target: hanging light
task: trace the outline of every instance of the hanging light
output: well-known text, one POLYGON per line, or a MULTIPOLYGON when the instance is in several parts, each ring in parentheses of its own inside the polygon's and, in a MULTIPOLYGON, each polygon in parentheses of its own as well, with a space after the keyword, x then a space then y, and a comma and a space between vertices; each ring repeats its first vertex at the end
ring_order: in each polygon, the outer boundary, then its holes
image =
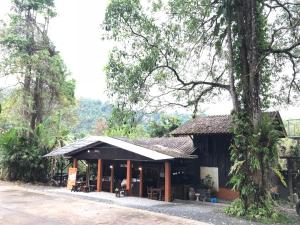
POLYGON ((141 171, 142 171, 142 167, 139 167, 138 170, 141 171))
POLYGON ((109 169, 113 169, 113 165, 108 166, 111 168, 109 169))

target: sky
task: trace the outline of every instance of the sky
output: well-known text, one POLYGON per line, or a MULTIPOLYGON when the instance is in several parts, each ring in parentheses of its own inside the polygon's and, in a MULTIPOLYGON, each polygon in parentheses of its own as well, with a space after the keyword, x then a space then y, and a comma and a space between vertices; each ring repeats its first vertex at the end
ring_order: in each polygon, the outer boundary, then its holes
POLYGON ((104 18, 107 1, 105 0, 55 0, 58 16, 51 21, 49 35, 57 47, 66 63, 67 67, 71 70, 73 78, 76 80, 76 96, 80 97, 96 99, 107 100, 105 93, 105 75, 103 70, 108 58, 108 53, 113 46, 111 42, 102 40, 101 37, 101 30, 100 26, 104 18))
MULTIPOLYGON (((76 98, 83 98, 99 99, 103 101, 109 101, 105 93, 105 78, 104 67, 108 59, 108 52, 113 48, 113 43, 109 41, 105 41, 101 39, 101 30, 100 26, 105 16, 105 10, 109 0, 56 0, 55 2, 58 15, 50 21, 50 27, 49 34, 50 38, 54 43, 64 59, 66 65, 70 71, 72 78, 76 80, 76 98)), ((223 100, 213 104, 206 104, 201 107, 207 114, 229 114, 232 106, 230 101, 223 100)), ((292 106, 288 108, 275 108, 272 110, 280 110, 283 119, 300 118, 300 106, 292 106)), ((10 0, 0 0, 0 19, 4 17, 10 11, 10 0)))
MULTIPOLYGON (((105 10, 108 1, 104 0, 56 0, 55 2, 58 15, 50 21, 49 30, 49 36, 62 56, 67 67, 70 70, 72 78, 76 79, 76 98, 83 98, 100 99, 104 101, 108 100, 105 94, 105 75, 103 69, 107 61, 109 51, 113 46, 111 42, 102 40, 100 24, 104 20, 105 10)), ((10 0, 0 0, 0 18, 1 18, 10 11, 10 0)))

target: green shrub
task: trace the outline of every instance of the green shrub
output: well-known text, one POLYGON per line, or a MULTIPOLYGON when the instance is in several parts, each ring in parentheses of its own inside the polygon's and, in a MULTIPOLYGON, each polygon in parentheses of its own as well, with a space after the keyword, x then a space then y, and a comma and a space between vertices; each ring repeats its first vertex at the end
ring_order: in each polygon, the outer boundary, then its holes
POLYGON ((250 207, 246 210, 241 199, 237 199, 231 203, 232 204, 224 209, 225 213, 232 216, 236 216, 245 218, 249 220, 258 221, 267 224, 291 224, 294 222, 293 218, 290 218, 285 215, 274 207, 274 204, 270 198, 270 200, 265 202, 265 207, 259 207, 255 204, 250 205, 250 207))
POLYGON ((1 135, 0 140, 0 166, 3 170, 2 176, 9 180, 19 180, 27 182, 30 181, 46 181, 48 175, 49 169, 49 163, 47 158, 41 157, 48 152, 48 149, 40 147, 38 143, 36 138, 27 136, 25 130, 12 129, 1 135))

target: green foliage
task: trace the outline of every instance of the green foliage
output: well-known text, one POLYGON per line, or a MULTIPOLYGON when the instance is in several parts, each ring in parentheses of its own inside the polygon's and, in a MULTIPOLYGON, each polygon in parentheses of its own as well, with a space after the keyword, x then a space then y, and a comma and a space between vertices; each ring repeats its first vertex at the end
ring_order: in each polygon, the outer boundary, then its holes
POLYGON ((0 137, 0 167, 4 169, 5 173, 1 175, 10 180, 33 181, 44 181, 47 179, 49 166, 47 159, 41 156, 48 153, 49 149, 45 146, 41 146, 34 138, 28 139, 24 134, 24 130, 11 129, 5 133, 0 137))
POLYGON ((125 126, 129 128, 136 127, 141 120, 141 117, 139 117, 143 115, 138 115, 138 113, 132 110, 125 107, 125 105, 121 104, 123 105, 117 105, 113 107, 111 115, 109 119, 108 120, 108 124, 109 128, 111 128, 125 126))
POLYGON ((44 158, 43 156, 55 148, 58 147, 64 146, 69 139, 69 130, 67 127, 67 123, 61 121, 64 115, 58 113, 40 123, 35 130, 32 136, 27 137, 28 128, 12 128, 5 132, 0 137, 0 168, 2 168, 4 172, 1 177, 11 180, 34 181, 46 181, 49 177, 49 172, 50 166, 48 158, 44 158))
MULTIPOLYGON (((174 105, 181 105, 194 106, 200 101, 199 96, 205 97, 208 92, 201 94, 205 88, 198 85, 193 85, 193 81, 204 79, 207 75, 206 71, 210 71, 210 74, 214 79, 219 71, 217 67, 211 70, 209 69, 209 65, 204 58, 213 59, 213 53, 202 52, 201 46, 210 46, 214 45, 215 41, 209 42, 200 38, 205 33, 200 24, 207 18, 210 11, 214 16, 217 11, 211 10, 208 6, 205 10, 194 1, 185 2, 179 1, 171 1, 168 3, 161 1, 154 1, 146 3, 142 5, 140 1, 122 0, 111 1, 106 11, 104 26, 107 32, 107 38, 114 39, 124 44, 112 49, 106 69, 107 82, 109 93, 119 102, 124 102, 128 105, 142 103, 148 111, 156 107, 161 107, 162 96, 167 96, 171 106, 174 105), (182 85, 181 79, 186 82, 191 81, 190 85, 182 85), (156 95, 159 93, 163 93, 163 95, 156 95)), ((208 35, 214 32, 209 30, 208 35)), ((225 30, 219 32, 221 35, 225 30)), ((218 81, 223 80, 218 77, 218 81)), ((212 89, 210 93, 215 93, 212 89)))
POLYGON ((0 46, 3 51, 0 63, 0 72, 11 77, 15 80, 19 80, 19 84, 16 89, 20 92, 15 106, 19 111, 14 115, 20 115, 19 120, 24 122, 24 124, 29 123, 32 130, 47 117, 61 108, 69 106, 75 103, 74 98, 75 82, 69 78, 69 74, 60 55, 55 49, 55 47, 48 37, 48 27, 50 19, 55 16, 54 0, 28 0, 24 1, 12 1, 12 10, 9 15, 9 22, 1 24, 0 31, 0 46))
POLYGON ((44 181, 48 179, 49 167, 48 159, 41 157, 57 146, 63 146, 69 135, 69 130, 70 124, 74 123, 73 108, 75 101, 74 94, 76 81, 69 79, 69 73, 59 53, 55 49, 55 47, 48 37, 48 27, 50 19, 56 15, 53 0, 26 0, 22 1, 12 0, 12 9, 7 23, 1 23, 0 32, 0 46, 1 50, 0 72, 6 76, 11 76, 13 80, 17 80, 19 85, 12 89, 1 101, 3 108, 0 120, 0 131, 2 134, 0 137, 0 167, 4 172, 3 176, 12 180, 35 181, 44 181))
POLYGON ((261 222, 265 224, 291 224, 296 221, 294 221, 281 212, 276 210, 272 201, 273 200, 269 200, 269 201, 265 203, 267 207, 259 208, 254 205, 250 206, 246 211, 242 201, 240 200, 242 199, 237 199, 229 206, 225 208, 225 213, 235 216, 247 218, 247 219, 261 222))
POLYGON ((201 179, 201 183, 200 183, 203 189, 204 188, 211 189, 212 191, 214 183, 212 178, 209 174, 204 177, 206 178, 201 179))
POLYGON ((112 110, 111 115, 108 120, 108 130, 104 133, 109 136, 114 136, 134 138, 143 137, 161 137, 167 135, 172 131, 181 125, 183 120, 187 120, 187 115, 175 115, 161 114, 157 113, 150 116, 146 115, 142 112, 139 112, 129 109, 122 104, 120 104, 113 107, 112 110))
POLYGON ((144 127, 142 124, 142 115, 132 110, 125 107, 125 105, 118 105, 113 107, 111 115, 109 119, 108 120, 108 127, 109 129, 104 132, 106 136, 122 137, 126 137, 134 139, 136 138, 148 136, 144 127))
POLYGON ((300 119, 293 119, 295 120, 290 120, 284 121, 285 127, 288 134, 288 136, 300 136, 300 119))
POLYGON ((281 173, 277 168, 271 168, 274 173, 279 179, 285 188, 289 187, 287 185, 284 177, 281 173))
POLYGON ((180 118, 176 116, 172 116, 162 115, 159 121, 150 121, 148 128, 148 130, 150 137, 157 137, 168 136, 170 132, 174 130, 179 127, 182 123, 181 119, 180 118))
POLYGON ((245 115, 234 115, 234 133, 235 135, 233 144, 231 147, 231 158, 233 165, 230 172, 231 178, 230 182, 234 190, 240 193, 240 201, 234 202, 232 206, 228 209, 230 214, 234 214, 238 216, 247 216, 251 219, 255 219, 255 214, 260 219, 264 217, 272 217, 273 213, 272 200, 268 191, 272 187, 269 182, 269 178, 272 172, 279 175, 278 164, 278 158, 279 160, 277 145, 279 138, 283 135, 275 128, 278 126, 272 118, 267 113, 262 115, 262 121, 259 129, 257 133, 253 131, 253 128, 245 115))
POLYGON ((296 156, 300 155, 300 146, 297 145, 297 141, 289 138, 284 138, 280 140, 278 148, 279 148, 279 151, 282 156, 296 156))
POLYGON ((145 129, 142 125, 138 125, 135 127, 129 127, 125 125, 122 126, 111 128, 104 132, 105 135, 113 137, 126 137, 131 139, 135 139, 149 137, 149 136, 145 129))

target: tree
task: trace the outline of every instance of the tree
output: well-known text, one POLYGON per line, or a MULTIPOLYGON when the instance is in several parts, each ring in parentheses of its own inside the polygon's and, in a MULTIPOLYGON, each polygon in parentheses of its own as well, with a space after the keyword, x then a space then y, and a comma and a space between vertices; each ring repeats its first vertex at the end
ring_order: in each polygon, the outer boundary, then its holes
POLYGON ((182 122, 179 117, 175 116, 173 116, 161 115, 159 121, 150 121, 148 129, 148 131, 150 135, 150 137, 159 137, 168 136, 170 132, 171 132, 177 128, 182 124, 182 122))
POLYGON ((147 133, 143 125, 141 122, 143 115, 143 114, 132 110, 125 107, 125 104, 118 104, 114 106, 113 106, 111 115, 109 119, 108 120, 108 130, 105 131, 105 134, 109 136, 118 137, 125 137, 129 138, 134 139, 141 137, 146 137, 147 133))
POLYGON ((105 118, 101 117, 96 121, 96 123, 94 125, 92 133, 95 135, 103 135, 103 134, 108 128, 107 122, 105 118))
POLYGON ((141 115, 138 115, 138 113, 130 109, 127 109, 124 104, 118 104, 114 106, 113 106, 111 115, 109 119, 108 120, 108 124, 109 128, 113 128, 116 127, 125 126, 129 128, 132 128, 137 126, 141 120, 141 115))
POLYGON ((56 147, 62 146, 68 138, 69 131, 66 125, 72 121, 72 107, 74 103, 74 97, 75 81, 68 79, 69 74, 58 51, 48 37, 48 28, 49 22, 55 15, 54 0, 12 0, 12 8, 8 23, 1 23, 0 32, 0 44, 1 52, 0 71, 1 77, 8 76, 12 77, 17 83, 16 87, 11 90, 2 103, 3 109, 1 116, 1 128, 4 127, 3 132, 0 138, 0 166, 6 170, 8 178, 29 181, 46 181, 49 169, 49 164, 48 159, 41 157, 56 147))
POLYGON ((298 98, 300 90, 300 82, 298 77, 300 53, 300 4, 293 0, 275 0, 271 1, 259 0, 228 0, 220 1, 216 0, 190 1, 173 0, 165 1, 153 1, 141 4, 139 0, 112 0, 108 6, 104 23, 104 27, 107 32, 107 37, 120 43, 111 52, 106 70, 108 86, 112 96, 118 101, 122 101, 132 105, 136 104, 152 107, 178 106, 193 107, 196 115, 200 103, 204 101, 213 101, 214 97, 226 94, 230 95, 233 105, 233 128, 235 136, 231 152, 233 161, 232 178, 233 187, 240 192, 242 214, 257 215, 257 209, 263 208, 263 216, 268 217, 272 214, 272 202, 269 197, 267 178, 271 168, 277 166, 276 158, 278 153, 274 147, 278 138, 271 120, 261 113, 273 104, 291 103, 298 98))
POLYGON ((67 70, 59 54, 55 49, 55 47, 48 37, 49 20, 56 15, 53 0, 24 0, 26 1, 12 0, 13 4, 9 24, 3 23, 0 30, 0 44, 3 55, 0 68, 2 76, 13 76, 18 83, 22 93, 22 106, 20 109, 20 114, 25 126, 29 125, 32 130, 48 116, 64 104, 67 105, 74 102, 74 92, 75 84, 73 80, 67 80, 68 74, 67 70))

